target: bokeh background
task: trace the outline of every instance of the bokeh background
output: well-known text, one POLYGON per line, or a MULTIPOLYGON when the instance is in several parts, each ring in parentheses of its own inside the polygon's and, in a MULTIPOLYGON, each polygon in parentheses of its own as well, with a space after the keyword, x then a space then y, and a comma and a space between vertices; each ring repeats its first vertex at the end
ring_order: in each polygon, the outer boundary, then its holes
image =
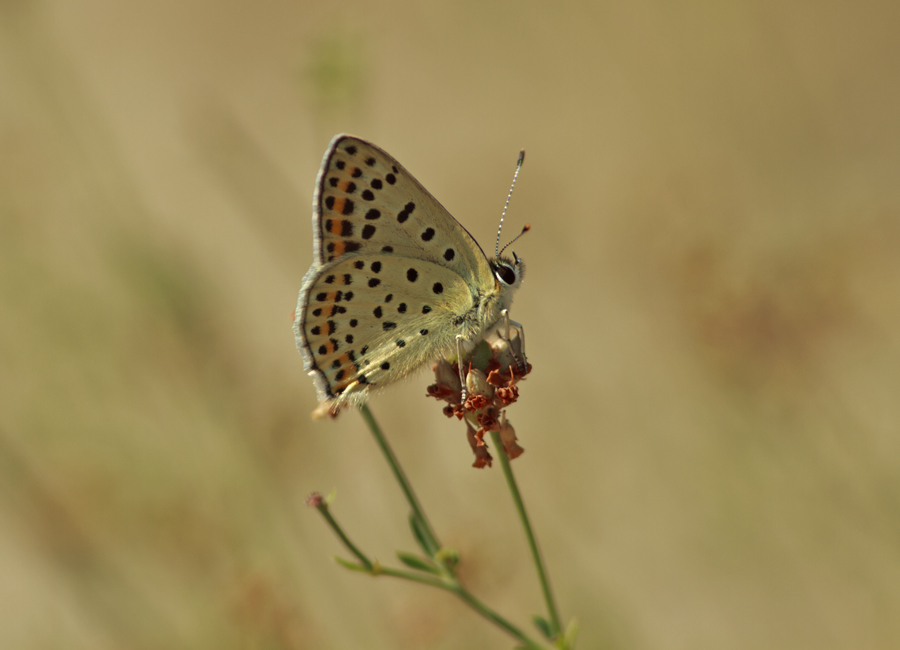
MULTIPOLYGON (((529 151, 507 219, 509 237, 527 222, 534 230, 515 246, 529 268, 512 313, 526 327, 533 370, 510 414, 526 452, 515 464, 564 615, 580 617, 582 649, 897 648, 900 644, 900 4, 892 1, 572 2, 308 2, 181 0, 3 0, 0 9, 0 640, 2 648, 400 648, 508 648, 512 641, 441 592, 347 573, 329 559, 345 552, 303 499, 311 490, 338 491, 334 512, 364 549, 389 564, 396 549, 412 550, 404 502, 357 414, 312 422, 315 393, 293 344, 291 315, 302 276, 312 260, 310 206, 315 175, 330 136, 345 130, 374 141, 399 158, 481 242, 491 245, 520 147, 529 151)), ((427 372, 382 393, 372 403, 444 541, 460 548, 471 589, 523 627, 543 603, 499 468, 475 471, 462 426, 424 396, 427 372)))

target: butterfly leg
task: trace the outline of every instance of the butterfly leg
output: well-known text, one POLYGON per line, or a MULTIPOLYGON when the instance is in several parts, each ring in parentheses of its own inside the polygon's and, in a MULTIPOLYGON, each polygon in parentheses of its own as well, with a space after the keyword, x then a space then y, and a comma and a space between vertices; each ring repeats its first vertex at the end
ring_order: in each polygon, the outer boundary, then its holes
POLYGON ((464 359, 462 350, 463 336, 456 334, 457 354, 457 362, 461 387, 461 396, 460 403, 465 404, 467 397, 467 393, 465 376, 463 359, 464 359))
POLYGON ((505 337, 501 336, 509 345, 520 371, 524 373, 526 369, 525 361, 526 359, 524 335, 524 327, 519 323, 510 319, 508 310, 504 309, 501 313, 505 326, 505 337), (514 328, 518 336, 520 352, 522 358, 517 354, 512 341, 511 332, 514 328))

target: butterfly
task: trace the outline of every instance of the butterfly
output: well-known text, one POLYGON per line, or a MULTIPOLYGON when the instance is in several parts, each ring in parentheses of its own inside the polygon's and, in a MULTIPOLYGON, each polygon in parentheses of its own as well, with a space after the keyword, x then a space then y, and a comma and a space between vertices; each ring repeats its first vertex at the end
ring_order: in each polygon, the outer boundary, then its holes
POLYGON ((304 277, 295 313, 294 334, 305 368, 315 382, 321 407, 335 413, 341 406, 365 402, 370 392, 403 378, 427 362, 457 352, 460 342, 476 342, 509 309, 513 293, 523 280, 524 264, 518 256, 488 258, 473 237, 397 160, 374 144, 344 133, 331 139, 316 180, 312 215, 314 262, 304 277))

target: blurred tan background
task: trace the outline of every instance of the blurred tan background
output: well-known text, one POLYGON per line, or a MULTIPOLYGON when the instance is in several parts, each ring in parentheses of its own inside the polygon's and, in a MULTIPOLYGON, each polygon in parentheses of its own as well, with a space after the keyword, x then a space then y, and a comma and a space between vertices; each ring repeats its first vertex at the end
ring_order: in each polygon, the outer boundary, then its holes
MULTIPOLYGON (((338 489, 335 515, 366 551, 390 563, 395 549, 412 550, 404 503, 357 414, 312 423, 315 393, 294 347, 290 320, 301 278, 312 260, 310 206, 315 175, 330 136, 344 130, 375 141, 406 165, 487 248, 491 246, 519 148, 529 151, 507 219, 507 238, 528 222, 534 230, 514 247, 529 266, 512 315, 526 326, 533 371, 510 414, 527 453, 515 462, 564 615, 581 618, 583 649, 897 648, 900 639, 900 7, 896 2, 436 2, 2 1, 0 17, 0 648, 400 648, 509 648, 513 643, 441 592, 348 574, 329 559, 345 552, 303 500, 310 491, 338 489)), ((524 627, 543 604, 499 469, 475 471, 462 427, 424 396, 425 373, 381 394, 372 402, 443 540, 461 549, 471 589, 524 627)))

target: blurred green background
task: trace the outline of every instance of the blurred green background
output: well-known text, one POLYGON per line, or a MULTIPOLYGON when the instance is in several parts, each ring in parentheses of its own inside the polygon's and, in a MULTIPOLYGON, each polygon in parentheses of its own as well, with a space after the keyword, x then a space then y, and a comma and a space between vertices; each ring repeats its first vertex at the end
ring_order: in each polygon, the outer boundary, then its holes
MULTIPOLYGON (((396 156, 481 242, 491 245, 520 147, 529 151, 507 219, 509 237, 527 222, 534 228, 515 248, 529 266, 512 315, 526 326, 533 372, 509 414, 527 451, 515 464, 564 614, 581 618, 583 649, 897 648, 900 644, 900 8, 896 1, 574 2, 308 2, 181 0, 3 0, 0 17, 0 648, 398 648, 508 648, 512 642, 441 592, 347 573, 329 559, 343 550, 304 500, 309 491, 338 489, 335 514, 366 551, 389 563, 395 549, 412 550, 404 503, 357 414, 313 423, 314 390, 294 346, 290 320, 302 276, 312 260, 310 206, 315 175, 330 136, 344 130, 372 140, 396 156)), ((523 626, 543 604, 499 469, 475 470, 462 426, 424 396, 427 372, 379 394, 372 403, 444 541, 461 549, 471 589, 523 626)))

